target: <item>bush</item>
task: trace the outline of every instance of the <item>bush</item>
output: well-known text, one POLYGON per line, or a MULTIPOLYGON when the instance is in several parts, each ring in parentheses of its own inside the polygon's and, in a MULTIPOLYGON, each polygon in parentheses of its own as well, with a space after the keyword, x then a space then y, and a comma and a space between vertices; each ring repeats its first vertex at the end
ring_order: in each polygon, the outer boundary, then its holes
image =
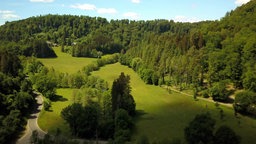
POLYGON ((201 93, 201 94, 203 97, 204 98, 209 98, 208 90, 203 90, 201 93))
POLYGON ((219 101, 224 102, 228 100, 228 94, 229 94, 226 88, 226 83, 224 82, 217 82, 213 84, 213 85, 209 90, 210 94, 212 97, 214 101, 219 101))
POLYGON ((114 143, 119 144, 124 144, 125 142, 130 140, 131 134, 131 133, 129 129, 123 129, 125 130, 121 129, 119 131, 118 129, 115 133, 115 136, 114 143))
POLYGON ((239 112, 249 114, 256 115, 256 93, 255 93, 251 91, 245 90, 247 91, 240 92, 236 94, 234 105, 234 109, 239 112))
POLYGON ((236 133, 230 128, 226 126, 221 126, 216 132, 215 134, 214 143, 219 144, 239 144, 240 142, 240 137, 236 135, 236 133))
POLYGON ((51 101, 50 100, 46 98, 43 103, 44 110, 49 111, 49 110, 51 106, 51 101))
POLYGON ((204 114, 196 115, 196 116, 189 124, 184 130, 185 134, 185 138, 189 144, 207 143, 210 143, 213 139, 213 133, 215 124, 215 120, 211 117, 209 113, 204 114))

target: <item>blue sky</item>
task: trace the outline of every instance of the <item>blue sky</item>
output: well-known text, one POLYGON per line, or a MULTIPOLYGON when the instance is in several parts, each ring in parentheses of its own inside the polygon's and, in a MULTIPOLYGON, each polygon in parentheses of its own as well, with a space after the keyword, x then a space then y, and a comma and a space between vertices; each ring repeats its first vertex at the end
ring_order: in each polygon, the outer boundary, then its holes
POLYGON ((219 19, 225 15, 229 11, 236 8, 236 7, 248 2, 250 0, 0 0, 0 25, 4 24, 6 21, 10 21, 28 18, 28 17, 49 14, 66 14, 77 15, 98 16, 106 18, 109 20, 114 19, 146 20, 163 19, 172 20, 182 22, 195 22, 203 20, 215 20, 219 19))

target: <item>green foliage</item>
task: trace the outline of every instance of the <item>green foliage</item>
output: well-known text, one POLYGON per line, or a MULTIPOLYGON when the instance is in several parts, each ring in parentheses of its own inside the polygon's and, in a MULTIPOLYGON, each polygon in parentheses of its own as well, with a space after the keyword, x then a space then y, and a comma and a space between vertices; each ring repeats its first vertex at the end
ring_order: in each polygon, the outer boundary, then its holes
POLYGON ((241 137, 237 135, 232 129, 227 126, 222 126, 218 128, 215 134, 214 143, 219 144, 239 144, 241 140, 240 138, 241 137))
POLYGON ((227 90, 226 86, 226 82, 220 81, 222 82, 217 82, 212 84, 214 85, 209 89, 210 96, 212 96, 213 100, 216 101, 220 101, 224 102, 228 100, 229 92, 227 90))
POLYGON ((91 138, 95 137, 97 131, 98 125, 99 113, 98 109, 99 109, 97 104, 93 103, 88 103, 84 108, 84 110, 82 111, 80 111, 80 116, 77 117, 79 118, 75 118, 78 120, 78 136, 81 136, 87 138, 91 138))
POLYGON ((22 66, 21 61, 15 53, 11 51, 4 51, 0 50, 0 107, 0 128, 1 126, 0 133, 0 143, 12 143, 13 139, 19 131, 21 131, 26 122, 25 123, 25 118, 31 110, 33 103, 34 105, 34 100, 32 91, 32 87, 31 83, 22 72, 22 66))
POLYGON ((89 64, 82 69, 83 72, 87 75, 91 74, 90 73, 90 72, 99 70, 99 68, 107 64, 112 64, 117 62, 119 58, 119 55, 117 54, 113 54, 99 59, 94 63, 89 64))
POLYGON ((130 130, 128 129, 119 129, 121 130, 117 130, 115 133, 114 139, 114 143, 121 144, 123 144, 130 140, 131 134, 130 130))
POLYGON ((215 133, 214 135, 213 131, 214 132, 215 125, 215 121, 208 112, 207 114, 202 114, 196 115, 194 119, 188 124, 190 125, 186 127, 184 131, 185 133, 185 138, 189 144, 196 144, 201 143, 206 144, 210 143, 223 144, 229 143, 232 144, 239 144, 241 139, 240 138, 232 129, 227 126, 223 126, 219 127, 215 133))
POLYGON ((55 80, 55 79, 52 78, 47 75, 38 75, 37 77, 36 75, 36 80, 34 81, 35 83, 35 88, 47 98, 50 98, 48 99, 53 100, 55 98, 56 92, 56 88, 57 84, 55 80))
MULTIPOLYGON (((173 138, 177 137, 181 139, 181 143, 184 143, 184 129, 197 113, 204 112, 210 111, 211 115, 216 119, 216 126, 226 124, 242 137, 241 143, 254 143, 254 133, 255 129, 251 125, 255 125, 255 121, 247 116, 239 115, 239 119, 235 118, 233 109, 219 104, 218 108, 216 108, 214 103, 209 102, 201 100, 195 101, 190 97, 172 91, 169 95, 167 90, 161 87, 150 85, 146 85, 134 71, 128 67, 118 63, 104 66, 98 71, 92 73, 93 76, 98 76, 102 78, 108 82, 110 86, 113 81, 119 76, 121 72, 130 75, 131 80, 132 94, 136 102, 137 115, 135 118, 135 122, 136 132, 134 132, 132 136, 132 140, 137 140, 142 135, 146 135, 149 139, 151 143, 159 141, 163 139, 169 138, 169 142, 173 138), (220 121, 220 107, 223 111, 224 115, 224 119, 220 121)), ((135 144, 135 141, 130 142, 135 144)))
POLYGON ((255 93, 251 91, 245 90, 247 91, 244 91, 237 93, 235 98, 234 105, 235 110, 239 112, 245 113, 256 116, 256 107, 255 109, 256 101, 256 93, 255 93))
POLYGON ((50 135, 48 134, 44 135, 44 137, 42 138, 39 136, 37 131, 33 131, 31 136, 30 139, 30 143, 37 144, 50 144, 48 143, 55 144, 79 144, 79 141, 75 140, 68 139, 68 138, 63 135, 62 134, 60 130, 58 128, 57 131, 54 135, 50 135))
POLYGON ((0 48, 0 71, 4 73, 5 74, 9 75, 16 76, 18 75, 21 68, 22 68, 20 59, 18 57, 14 52, 9 52, 6 50, 1 50, 0 48))
POLYGON ((185 138, 186 140, 189 144, 193 144, 204 143, 204 144, 209 143, 213 140, 213 133, 215 124, 215 120, 211 118, 210 114, 207 113, 205 114, 196 115, 195 117, 184 130, 185 134, 185 138))
POLYGON ((118 109, 122 109, 126 110, 129 114, 130 115, 135 115, 135 109, 136 105, 134 100, 131 94, 130 95, 131 91, 130 82, 130 78, 127 74, 127 76, 124 75, 124 73, 121 73, 118 79, 115 80, 112 85, 111 96, 112 94, 112 110, 115 114, 118 109))
POLYGON ((83 111, 83 108, 81 104, 75 103, 71 105, 70 105, 62 110, 61 113, 62 118, 68 122, 72 132, 72 134, 77 135, 78 135, 78 130, 80 123, 79 124, 78 119, 83 111))
POLYGON ((34 56, 38 58, 50 58, 57 57, 55 53, 52 49, 53 48, 50 48, 46 42, 47 41, 42 40, 38 39, 40 40, 35 40, 31 42, 31 46, 25 50, 24 55, 27 56, 34 56))
POLYGON ((253 71, 254 70, 249 70, 245 73, 244 74, 243 85, 245 89, 250 90, 256 92, 256 75, 255 70, 253 71))
POLYGON ((133 125, 131 116, 130 116, 126 110, 122 109, 118 109, 115 114, 115 128, 117 131, 123 129, 123 130, 127 129, 131 129, 133 125))
MULTIPOLYGON (((20 54, 29 56, 33 55, 37 57, 54 57, 54 54, 49 46, 61 45, 61 51, 68 52, 72 55, 80 57, 83 56, 99 58, 104 54, 122 53, 119 59, 121 63, 132 67, 142 78, 146 83, 157 85, 161 76, 160 84, 165 84, 164 76, 169 76, 171 83, 177 86, 187 88, 192 85, 203 86, 204 81, 210 84, 224 80, 229 80, 237 88, 243 88, 254 90, 255 84, 255 79, 254 75, 255 68, 253 64, 255 63, 255 25, 254 12, 255 2, 252 1, 228 13, 220 21, 210 21, 194 23, 176 23, 172 21, 163 20, 145 21, 114 20, 108 21, 104 18, 83 16, 57 15, 49 15, 34 17, 14 22, 8 23, 0 27, 1 34, 0 39, 4 46, 20 54)), ((88 74, 93 71, 104 65, 100 60, 96 63, 84 69, 84 73, 88 74)))
MULTIPOLYGON (((41 57, 55 57, 50 47, 57 44, 62 45, 64 49, 77 56, 90 56, 100 58, 102 54, 121 52, 119 61, 123 64, 130 65, 142 78, 147 83, 157 85, 159 77, 161 80, 161 84, 165 84, 165 77, 169 77, 170 84, 178 86, 182 89, 191 86, 209 86, 212 95, 215 100, 225 101, 227 97, 225 87, 222 83, 222 80, 228 80, 237 88, 244 88, 247 90, 255 92, 255 47, 255 1, 250 1, 248 4, 244 5, 229 13, 219 21, 211 21, 195 23, 175 23, 171 21, 162 20, 146 21, 112 20, 109 22, 103 18, 97 17, 75 16, 65 15, 61 16, 55 15, 50 15, 34 17, 14 22, 7 23, 0 27, 0 38, 1 44, 0 61, 1 75, 0 73, 1 85, 0 98, 1 102, 0 106, 1 110, 0 114, 5 118, 13 109, 29 109, 31 100, 31 93, 32 89, 29 82, 24 81, 25 75, 21 74, 21 69, 19 60, 17 55, 21 55, 41 57)), ((117 61, 118 57, 114 57, 114 61, 105 62, 102 58, 82 71, 86 75, 81 74, 69 76, 65 74, 57 74, 49 70, 42 69, 41 64, 37 63, 28 64, 25 68, 28 74, 32 73, 35 77, 30 77, 36 88, 44 93, 44 95, 52 99, 55 94, 54 86, 79 88, 83 85, 87 84, 92 87, 96 87, 105 91, 103 82, 96 86, 95 79, 84 77, 107 63, 113 63, 117 61)), ((235 103, 235 108, 239 111, 255 114, 255 103, 254 96, 238 96, 235 103)), ((134 111, 135 103, 129 92, 126 91, 124 101, 128 101, 129 104, 124 106, 129 112, 134 111)), ((122 100, 118 100, 120 94, 116 91, 110 95, 117 94, 112 102, 112 109, 117 109, 119 105, 123 105, 122 100)), ((255 95, 250 93, 240 94, 241 95, 255 95)), ((3 129, 4 136, 8 131, 3 129)), ((93 93, 94 89, 87 92, 93 93)))
POLYGON ((44 110, 49 111, 51 106, 51 101, 49 99, 45 98, 43 104, 44 110))
POLYGON ((98 116, 99 112, 98 109, 98 105, 92 102, 90 103, 87 104, 87 105, 83 107, 82 105, 78 103, 74 103, 65 108, 61 111, 61 115, 63 119, 67 121, 70 126, 72 133, 72 134, 80 137, 89 138, 94 138, 95 135, 98 127, 98 121, 99 117, 98 116))
POLYGON ((42 70, 43 66, 43 64, 39 61, 34 58, 30 58, 32 59, 27 59, 26 62, 25 72, 29 74, 32 73, 30 74, 35 74, 40 72, 42 70))

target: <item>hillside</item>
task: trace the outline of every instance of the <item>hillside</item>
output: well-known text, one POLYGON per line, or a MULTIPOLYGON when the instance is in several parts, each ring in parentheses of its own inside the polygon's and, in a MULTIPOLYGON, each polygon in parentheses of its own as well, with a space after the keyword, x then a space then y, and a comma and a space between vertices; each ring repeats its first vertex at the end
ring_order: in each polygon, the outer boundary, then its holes
MULTIPOLYGON (((244 131, 252 124, 250 131, 253 136, 255 128, 254 119, 256 113, 256 0, 251 1, 226 14, 222 19, 214 21, 205 21, 194 23, 181 23, 162 19, 149 21, 115 20, 108 21, 104 18, 98 17, 63 15, 50 15, 39 16, 17 21, 8 22, 0 27, 0 109, 0 126, 4 128, 0 132, 0 143, 8 143, 10 138, 17 137, 17 133, 22 130, 34 102, 35 95, 32 91, 37 90, 45 96, 45 111, 50 113, 52 101, 54 106, 62 96, 57 96, 56 88, 63 88, 76 89, 72 96, 73 101, 77 101, 80 111, 86 109, 89 114, 94 114, 95 121, 91 121, 85 113, 80 121, 95 122, 92 128, 85 130, 86 124, 78 132, 75 126, 71 134, 81 137, 93 138, 98 136, 98 118, 101 119, 99 136, 104 139, 112 138, 119 140, 127 141, 132 133, 132 125, 131 114, 119 109, 120 96, 118 84, 124 84, 128 88, 123 90, 126 98, 122 99, 123 103, 128 102, 126 106, 131 109, 135 116, 135 103, 132 96, 136 92, 131 92, 130 77, 122 73, 112 89, 108 88, 114 76, 112 71, 127 71, 138 78, 134 80, 144 82, 143 86, 148 87, 145 91, 149 92, 153 87, 163 92, 161 96, 157 97, 158 92, 152 92, 155 99, 162 97, 165 104, 176 100, 180 102, 183 98, 178 98, 181 94, 177 98, 165 100, 166 95, 171 95, 168 87, 181 91, 186 90, 190 91, 194 99, 189 101, 188 107, 196 107, 192 104, 198 96, 211 99, 216 102, 215 106, 218 107, 218 102, 234 104, 234 117, 246 119, 244 131), (120 134, 115 131, 115 113, 120 110, 120 119, 127 120, 127 127, 123 128, 120 123, 120 134), (103 113, 108 119, 98 116, 98 110, 104 105, 103 113), (99 70, 103 65, 105 69, 94 76, 91 72, 99 70), (100 100, 101 95, 104 99, 102 104, 100 100), (123 65, 113 64, 119 61, 123 65), (116 87, 115 93, 110 92, 116 87), (125 140, 121 139, 128 134, 125 140), (74 57, 87 57, 85 58, 72 58, 74 57), (99 103, 95 102, 98 98, 99 103), (83 102, 80 101, 83 96, 83 102), (79 72, 75 73, 78 68, 79 72), (160 87, 151 86, 155 85, 160 87)), ((237 125, 233 128, 238 132, 242 120, 233 118, 233 109, 228 109, 227 117, 234 121, 229 126, 237 125)), ((138 104, 151 112, 146 99, 137 95, 134 97, 139 100, 138 104)), ((187 119, 179 128, 179 137, 183 138, 183 130, 188 123, 187 119)), ((144 130, 150 123, 146 124, 138 120, 138 130, 144 130)), ((159 106, 174 113, 181 105, 175 105, 174 111, 168 106, 159 106)), ((160 114, 164 117, 173 118, 173 114, 167 115, 159 110, 156 115, 160 114)), ((133 89, 140 87, 131 80, 133 89)), ((208 108, 204 101, 200 108, 208 108)), ((150 100, 149 103, 162 104, 159 102, 150 100)), ((246 131, 241 135, 246 138, 246 131)), ((161 126, 165 127, 164 123, 159 122, 161 126)), ((192 120, 193 113, 188 117, 192 120)), ((222 112, 215 109, 215 113, 222 112)), ((211 108, 216 108, 212 103, 211 108)), ((58 113, 63 110, 57 109, 58 113)), ((153 135, 148 132, 148 136, 153 135)), ((48 117, 43 120, 47 121, 48 117)), ((63 114, 71 114, 67 112, 63 114)), ((214 114, 215 119, 217 114, 214 114)))
MULTIPOLYGON (((27 56, 32 55, 40 58, 40 53, 46 53, 42 50, 38 50, 41 44, 37 41, 44 40, 50 42, 50 45, 62 45, 62 51, 77 57, 98 57, 104 54, 108 54, 118 52, 122 52, 121 63, 132 66, 135 61, 144 63, 139 67, 133 67, 136 71, 140 71, 140 75, 150 75, 146 83, 168 83, 185 87, 192 84, 198 86, 204 86, 203 82, 207 81, 209 86, 216 82, 224 80, 228 80, 233 84, 235 88, 242 88, 251 89, 253 85, 251 81, 256 79, 254 74, 255 72, 255 57, 256 25, 255 12, 256 2, 252 1, 247 4, 237 8, 236 10, 229 12, 219 21, 210 21, 195 23, 175 23, 172 21, 163 20, 145 21, 111 20, 109 23, 105 18, 84 16, 58 15, 49 15, 34 17, 14 22, 10 22, 0 27, 0 39, 4 46, 10 49, 14 47, 19 48, 19 53, 27 56), (165 81, 166 75, 170 81, 165 81), (27 44, 34 40, 34 44, 27 44)), ((55 54, 49 54, 51 57, 55 54)), ((42 49, 47 46, 42 46, 42 49)), ((47 55, 41 57, 48 57, 47 55)))

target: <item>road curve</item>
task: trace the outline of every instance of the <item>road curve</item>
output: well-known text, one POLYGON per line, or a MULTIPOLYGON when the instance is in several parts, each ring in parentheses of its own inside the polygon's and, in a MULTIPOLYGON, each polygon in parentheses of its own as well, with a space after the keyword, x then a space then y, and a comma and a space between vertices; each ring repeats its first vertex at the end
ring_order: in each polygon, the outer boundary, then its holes
POLYGON ((39 127, 37 122, 39 114, 41 111, 43 107, 43 98, 39 93, 35 98, 37 102, 32 113, 28 119, 26 129, 24 135, 19 139, 18 140, 16 143, 17 144, 29 144, 30 142, 30 138, 32 134, 32 133, 35 129, 38 133, 39 137, 42 137, 47 133, 45 132, 44 131, 39 128, 41 127, 39 127))

